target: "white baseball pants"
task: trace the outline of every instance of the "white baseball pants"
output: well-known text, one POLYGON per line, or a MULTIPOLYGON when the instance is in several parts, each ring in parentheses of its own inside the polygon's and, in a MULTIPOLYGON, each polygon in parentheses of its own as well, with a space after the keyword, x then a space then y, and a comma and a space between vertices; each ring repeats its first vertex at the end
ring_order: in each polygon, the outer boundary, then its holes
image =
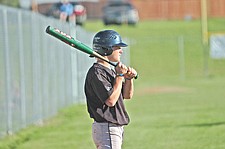
POLYGON ((92 125, 92 134, 93 140, 95 144, 97 149, 121 149, 123 140, 123 136, 124 130, 123 126, 117 125, 110 123, 102 123, 94 122, 92 125))

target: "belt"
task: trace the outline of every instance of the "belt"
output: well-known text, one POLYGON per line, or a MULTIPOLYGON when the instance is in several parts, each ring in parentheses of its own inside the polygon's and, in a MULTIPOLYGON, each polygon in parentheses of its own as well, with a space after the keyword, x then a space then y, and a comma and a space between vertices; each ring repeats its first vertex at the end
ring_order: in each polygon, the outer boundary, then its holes
POLYGON ((120 127, 124 125, 122 125, 109 122, 100 122, 94 121, 94 123, 103 124, 103 125, 108 124, 108 125, 114 127, 112 126, 116 127, 120 127))

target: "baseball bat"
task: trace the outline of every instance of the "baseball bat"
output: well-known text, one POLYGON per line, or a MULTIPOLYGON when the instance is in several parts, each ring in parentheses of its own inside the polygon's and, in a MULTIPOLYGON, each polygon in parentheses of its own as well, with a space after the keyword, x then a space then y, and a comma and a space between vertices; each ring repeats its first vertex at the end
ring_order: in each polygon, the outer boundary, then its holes
MULTIPOLYGON (((63 32, 56 28, 54 28, 50 26, 49 25, 46 29, 46 33, 47 33, 55 37, 65 43, 85 53, 100 59, 106 62, 115 67, 118 65, 116 64, 115 64, 110 61, 101 55, 94 51, 89 47, 78 40, 75 40, 74 38, 67 34, 63 32)), ((136 74, 135 79, 137 79, 138 75, 137 76, 136 74)))

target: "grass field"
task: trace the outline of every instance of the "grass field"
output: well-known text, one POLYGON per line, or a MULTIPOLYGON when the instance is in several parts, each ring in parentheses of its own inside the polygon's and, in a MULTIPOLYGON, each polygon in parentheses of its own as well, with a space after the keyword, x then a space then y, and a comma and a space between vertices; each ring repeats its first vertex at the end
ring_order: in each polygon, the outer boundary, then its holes
MULTIPOLYGON (((130 37, 131 61, 131 66, 137 69, 140 75, 137 81, 135 79, 135 91, 134 98, 130 101, 126 101, 126 106, 132 122, 125 128, 125 135, 123 149, 225 149, 225 94, 224 90, 225 86, 225 60, 214 60, 204 56, 204 50, 208 53, 208 49, 205 50, 201 43, 201 24, 199 20, 187 22, 181 21, 172 21, 168 22, 164 21, 148 21, 142 22, 134 27, 124 25, 122 26, 103 26, 101 22, 94 22, 90 21, 84 26, 87 30, 95 32, 104 28, 117 30, 123 36, 130 37), (184 39, 185 65, 185 78, 181 79, 179 72, 179 63, 178 40, 180 36, 184 39)), ((94 147, 91 136, 91 121, 88 116, 85 105, 74 105, 59 112, 57 116, 45 122, 44 126, 39 127, 33 126, 21 131, 17 134, 7 137, 0 141, 0 149, 93 149, 94 147)), ((225 19, 214 19, 209 21, 209 31, 225 31, 225 19)))

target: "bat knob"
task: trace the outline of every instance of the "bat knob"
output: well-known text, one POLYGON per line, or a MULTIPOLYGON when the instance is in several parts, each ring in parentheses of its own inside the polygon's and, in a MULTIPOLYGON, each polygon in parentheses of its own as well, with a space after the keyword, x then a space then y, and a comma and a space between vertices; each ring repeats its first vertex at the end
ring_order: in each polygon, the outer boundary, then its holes
POLYGON ((50 27, 49 25, 46 29, 46 33, 49 33, 50 27))
POLYGON ((136 76, 133 78, 137 79, 139 75, 137 73, 136 76))

